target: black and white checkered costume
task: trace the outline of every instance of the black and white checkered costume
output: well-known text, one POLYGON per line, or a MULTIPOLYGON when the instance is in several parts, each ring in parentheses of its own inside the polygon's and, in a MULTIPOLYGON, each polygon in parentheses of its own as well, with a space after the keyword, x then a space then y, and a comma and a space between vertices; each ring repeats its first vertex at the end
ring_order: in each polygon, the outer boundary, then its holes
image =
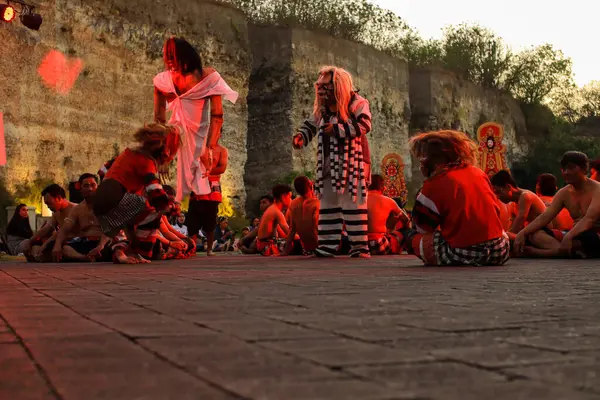
POLYGON ((320 200, 319 235, 319 247, 317 252, 336 253, 340 242, 342 230, 345 225, 352 248, 351 255, 369 254, 367 231, 367 193, 365 170, 365 161, 363 157, 362 137, 371 131, 371 115, 368 101, 357 94, 353 94, 349 107, 350 119, 345 122, 339 120, 337 115, 331 113, 305 121, 300 130, 305 147, 318 135, 317 162, 317 178, 315 184, 315 192, 320 200), (328 137, 322 130, 326 124, 333 124, 334 134, 328 137))
POLYGON ((510 259, 510 242, 507 235, 466 248, 452 248, 443 238, 440 231, 436 231, 433 235, 433 244, 436 256, 438 261, 438 265, 446 265, 444 266, 457 265, 486 266, 497 266, 505 264, 510 259))

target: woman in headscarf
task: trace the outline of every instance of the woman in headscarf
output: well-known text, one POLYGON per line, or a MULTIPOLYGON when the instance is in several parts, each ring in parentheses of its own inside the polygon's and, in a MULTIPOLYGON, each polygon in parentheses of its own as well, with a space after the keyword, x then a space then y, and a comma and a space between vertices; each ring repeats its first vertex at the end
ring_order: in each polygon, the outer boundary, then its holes
POLYGON ((7 245, 11 254, 16 255, 23 253, 24 249, 25 241, 33 236, 33 232, 30 225, 27 206, 24 204, 19 204, 7 227, 7 245))

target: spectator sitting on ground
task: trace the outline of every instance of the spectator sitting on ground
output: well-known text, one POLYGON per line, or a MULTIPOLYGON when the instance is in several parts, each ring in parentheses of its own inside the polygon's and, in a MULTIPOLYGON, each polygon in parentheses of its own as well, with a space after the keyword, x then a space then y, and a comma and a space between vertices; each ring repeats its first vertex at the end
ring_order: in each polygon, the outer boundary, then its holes
POLYGON ((43 200, 48 207, 53 213, 51 220, 36 232, 34 234, 32 238, 23 244, 24 253, 29 262, 47 262, 51 261, 51 254, 59 227, 63 225, 64 221, 77 204, 73 203, 67 200, 65 190, 57 184, 51 184, 42 191, 43 200))
POLYGON ((273 204, 269 207, 261 218, 261 222, 258 230, 258 234, 256 243, 258 252, 264 256, 279 256, 285 243, 285 240, 289 232, 289 227, 283 214, 283 210, 288 208, 291 202, 292 192, 291 188, 286 185, 276 185, 273 189, 273 196, 275 200, 273 204))
POLYGON ((258 228, 258 227, 260 223, 260 218, 258 217, 254 217, 251 222, 250 226, 248 227, 249 231, 253 231, 254 229, 258 228))
POLYGON ((233 233, 228 227, 229 223, 227 217, 219 217, 218 222, 218 226, 216 227, 213 247, 213 251, 218 252, 224 252, 229 251, 233 243, 233 233))
POLYGON ((28 207, 24 204, 19 204, 16 209, 7 227, 6 233, 7 235, 7 244, 10 254, 15 255, 23 254, 27 240, 33 236, 28 214, 28 207))
POLYGON ((171 226, 178 232, 183 235, 188 236, 188 229, 186 225, 184 224, 186 219, 184 214, 181 214, 176 217, 176 223, 171 226))
POLYGON ((83 198, 82 202, 74 207, 69 214, 64 220, 64 224, 58 230, 52 252, 53 261, 58 262, 63 260, 70 261, 81 261, 86 262, 103 261, 107 261, 111 260, 112 256, 110 249, 106 246, 110 242, 110 238, 103 234, 100 224, 93 212, 93 199, 98 186, 98 178, 94 175, 89 173, 85 173, 80 176, 77 185, 83 198))
POLYGON ((319 201, 314 194, 314 185, 312 181, 303 175, 294 179, 294 187, 299 196, 296 199, 292 200, 288 210, 287 219, 290 229, 287 239, 285 250, 283 255, 297 254, 308 254, 313 253, 318 246, 319 201), (299 235, 300 245, 298 250, 294 251, 296 239, 299 235))
POLYGON ((491 177, 491 182, 494 192, 499 200, 507 204, 511 202, 517 203, 517 214, 513 221, 511 227, 507 233, 509 237, 512 241, 521 230, 545 211, 546 207, 543 201, 534 193, 528 190, 519 188, 508 170, 501 170, 491 177))

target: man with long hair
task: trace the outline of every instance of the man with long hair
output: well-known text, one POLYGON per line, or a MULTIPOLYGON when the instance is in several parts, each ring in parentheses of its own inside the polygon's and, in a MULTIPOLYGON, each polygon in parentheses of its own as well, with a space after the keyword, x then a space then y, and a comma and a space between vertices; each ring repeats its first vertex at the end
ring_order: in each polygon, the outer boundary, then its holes
POLYGON ((200 56, 190 43, 181 38, 172 37, 166 41, 163 50, 163 55, 166 71, 157 74, 153 81, 155 89, 154 100, 154 120, 159 123, 166 123, 166 110, 172 111, 169 123, 181 127, 184 138, 177 160, 177 201, 181 201, 183 197, 191 193, 198 195, 209 195, 211 191, 208 175, 213 166, 212 153, 219 139, 223 122, 222 97, 234 104, 237 100, 239 94, 230 88, 218 72, 211 68, 203 66, 200 56), (210 102, 210 113, 208 109, 210 102))
POLYGON ((474 166, 476 145, 468 136, 461 132, 446 130, 421 134, 412 138, 410 142, 411 151, 414 157, 420 160, 420 169, 426 179, 417 196, 413 211, 413 224, 417 231, 408 231, 405 235, 405 245, 409 253, 415 254, 428 265, 469 265, 480 266, 504 264, 509 258, 510 244, 501 222, 499 205, 487 175, 481 170, 474 166))
MULTIPOLYGON (((163 165, 167 165, 174 159, 180 144, 180 136, 178 127, 157 124, 149 124, 138 130, 134 136, 139 146, 133 149, 128 148, 116 158, 96 192, 93 205, 94 214, 98 217, 104 233, 110 237, 116 236, 121 229, 125 229, 128 237, 131 241, 131 252, 137 261, 145 262, 141 255, 151 257, 152 248, 160 226, 162 212, 169 210, 172 206, 172 201, 165 192, 158 178, 158 168, 163 165), (144 240, 140 240, 133 231, 139 226, 144 226, 144 240)), ((134 262, 129 258, 126 262, 134 262)))
POLYGON ((370 178, 370 160, 366 135, 371 131, 371 114, 368 101, 359 95, 354 88, 352 77, 348 71, 334 66, 328 66, 321 69, 315 87, 315 101, 312 115, 300 128, 299 133, 294 136, 293 145, 297 150, 307 146, 316 137, 318 141, 317 166, 317 176, 315 184, 315 193, 320 200, 319 221, 319 245, 314 254, 321 257, 332 257, 337 253, 341 242, 342 230, 345 223, 352 248, 350 253, 352 257, 370 257, 367 233, 367 185, 370 178))

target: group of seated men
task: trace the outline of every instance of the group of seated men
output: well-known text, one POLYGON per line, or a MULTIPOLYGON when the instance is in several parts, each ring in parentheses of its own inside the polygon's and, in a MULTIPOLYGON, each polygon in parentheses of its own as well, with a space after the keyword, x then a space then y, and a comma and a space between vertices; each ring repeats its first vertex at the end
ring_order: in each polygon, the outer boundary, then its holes
MULTIPOLYGON (((258 229, 252 230, 240 240, 240 248, 243 253, 250 254, 258 253, 267 256, 313 254, 319 244, 318 236, 319 220, 319 201, 315 195, 313 182, 305 176, 295 178, 293 185, 298 197, 292 199, 292 188, 287 185, 276 185, 272 191, 272 196, 263 196, 260 201, 261 216, 258 229)), ((379 175, 373 175, 369 186, 368 205, 368 235, 371 254, 376 255, 400 254, 402 250, 401 245, 402 238, 401 229, 408 228, 409 218, 406 212, 391 198, 384 195, 385 187, 384 179, 379 175)), ((340 253, 347 245, 344 236, 340 240, 340 253)))
MULTIPOLYGON (((592 165, 592 176, 588 177, 590 162, 582 152, 566 152, 561 161, 561 169, 566 186, 557 191, 556 178, 547 174, 540 176, 536 193, 519 188, 508 171, 501 171, 490 178, 475 165, 475 144, 463 132, 439 131, 417 135, 411 139, 411 149, 426 179, 416 198, 410 218, 391 198, 384 196, 384 181, 380 175, 371 176, 368 198, 368 243, 372 255, 408 253, 416 255, 428 265, 503 265, 511 256, 562 257, 600 257, 600 184, 598 178, 598 165, 592 165)), ((100 185, 95 175, 83 173, 78 182, 84 200, 79 204, 69 203, 61 186, 51 184, 43 192, 44 201, 54 213, 51 220, 25 244, 25 252, 29 261, 97 261, 112 260, 123 263, 146 263, 151 259, 184 258, 195 254, 196 243, 168 223, 168 218, 181 212, 174 198, 174 189, 158 183, 158 167, 171 161, 177 147, 169 148, 171 128, 153 124, 141 129, 135 135, 141 147, 126 150, 114 160, 100 185)), ((275 185, 271 200, 267 195, 261 199, 261 216, 258 227, 241 239, 239 248, 245 253, 257 253, 270 256, 314 253, 319 246, 319 201, 315 195, 314 184, 306 177, 299 177, 293 182, 298 197, 292 200, 292 188, 286 185, 275 185)), ((344 239, 342 235, 338 252, 344 254, 344 239)))

